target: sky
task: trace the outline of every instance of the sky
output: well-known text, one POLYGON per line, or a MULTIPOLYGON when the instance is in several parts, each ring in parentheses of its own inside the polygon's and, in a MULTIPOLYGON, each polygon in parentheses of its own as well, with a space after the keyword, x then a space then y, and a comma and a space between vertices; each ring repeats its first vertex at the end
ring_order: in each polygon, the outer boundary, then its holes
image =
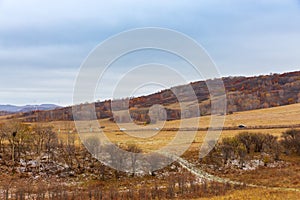
MULTIPOLYGON (((26 0, 22 1, 12 0, 0 0, 0 104, 12 104, 19 105, 49 103, 71 106, 75 81, 84 60, 97 45, 110 37, 124 31, 136 28, 151 27, 159 27, 171 29, 182 33, 194 39, 204 48, 218 68, 221 76, 249 76, 263 74, 278 73, 299 70, 300 62, 300 0, 194 0, 164 0, 142 1, 138 0, 124 1, 90 1, 26 0)), ((95 100, 112 98, 112 91, 117 82, 131 66, 151 62, 157 62, 170 65, 185 76, 186 81, 194 81, 202 79, 190 70, 188 64, 173 55, 157 51, 145 51, 135 53, 121 59, 113 65, 100 82, 95 93, 95 100)), ((130 95, 135 96, 151 93, 169 86, 152 85, 148 87, 140 87, 130 95)), ((151 74, 155 76, 160 76, 168 78, 166 74, 151 74)))

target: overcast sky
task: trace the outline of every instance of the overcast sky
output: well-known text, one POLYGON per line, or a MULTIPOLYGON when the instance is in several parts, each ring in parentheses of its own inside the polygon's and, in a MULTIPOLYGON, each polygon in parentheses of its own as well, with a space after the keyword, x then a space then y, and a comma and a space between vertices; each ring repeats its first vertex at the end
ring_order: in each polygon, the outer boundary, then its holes
MULTIPOLYGON (((19 105, 28 104, 53 103, 63 105, 72 105, 73 86, 81 64, 91 50, 104 40, 111 36, 132 28, 151 27, 160 27, 172 29, 183 33, 194 39, 203 46, 216 64, 222 76, 237 75, 253 75, 286 72, 299 70, 300 62, 300 4, 298 0, 198 0, 192 1, 172 0, 142 1, 138 0, 118 1, 86 1, 80 0, 76 1, 66 0, 62 1, 54 0, 49 1, 31 0, 18 1, 14 0, 0 0, 0 104, 15 104, 19 105)), ((121 75, 122 67, 129 66, 134 57, 130 57, 115 65, 115 70, 107 74, 105 80, 110 83, 114 83, 121 75)), ((188 72, 188 66, 169 55, 169 61, 173 63, 177 68, 188 72)), ((106 87, 98 92, 95 96, 101 99, 106 99, 110 97, 111 89, 106 87)), ((134 95, 156 91, 160 87, 151 87, 142 89, 134 95)), ((153 61, 148 57, 154 57, 157 52, 148 54, 144 52, 145 60, 153 61)), ((188 81, 194 81, 199 78, 190 73, 187 77, 188 81)))

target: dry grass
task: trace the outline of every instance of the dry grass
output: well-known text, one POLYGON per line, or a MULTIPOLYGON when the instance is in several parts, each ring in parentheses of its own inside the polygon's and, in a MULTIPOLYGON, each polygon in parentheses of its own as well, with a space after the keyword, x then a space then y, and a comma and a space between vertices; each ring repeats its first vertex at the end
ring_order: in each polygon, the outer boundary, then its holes
MULTIPOLYGON (((290 105, 271 108, 265 109, 261 109, 249 111, 239 112, 234 113, 225 117, 225 122, 224 127, 236 127, 240 124, 244 124, 248 126, 256 126, 265 125, 269 126, 284 125, 291 125, 300 124, 300 103, 290 105)), ((211 118, 210 116, 204 116, 199 118, 200 127, 206 127, 209 125, 211 118)), ((178 127, 180 123, 180 120, 171 121, 166 123, 166 127, 178 127)), ((194 124, 194 119, 184 119, 187 125, 194 124)))
MULTIPOLYGON (((225 115, 225 127, 236 127, 240 124, 244 124, 248 126, 261 126, 266 125, 266 126, 289 125, 293 125, 300 124, 300 119, 299 115, 300 111, 300 103, 290 105, 271 108, 240 112, 237 112, 230 115, 225 115)), ((126 127, 129 129, 152 129, 157 127, 172 128, 179 128, 180 124, 184 125, 182 128, 188 127, 189 128, 193 127, 199 123, 199 127, 202 128, 208 127, 212 116, 203 116, 199 118, 182 119, 182 120, 167 121, 166 123, 160 123, 149 125, 143 126, 145 125, 120 124, 122 127, 126 127)), ((113 123, 107 119, 99 120, 99 126, 106 126, 105 131, 114 131, 119 130, 120 127, 117 124, 113 123)), ((74 128, 74 122, 52 122, 46 123, 62 129, 67 128, 74 128)), ((5 120, 4 116, 0 117, 0 121, 5 120)), ((93 128, 98 128, 97 126, 93 128)))
POLYGON ((295 188, 300 189, 300 160, 299 156, 281 156, 281 159, 285 161, 290 164, 284 166, 272 168, 261 167, 253 171, 248 171, 242 172, 237 176, 235 172, 230 172, 227 174, 220 174, 220 176, 228 178, 232 180, 240 181, 245 183, 264 186, 273 187, 295 188))
MULTIPOLYGON (((159 131, 155 130, 156 127, 173 128, 179 128, 180 123, 184 122, 184 127, 195 127, 195 121, 200 123, 199 127, 208 127, 211 116, 205 116, 199 118, 170 121, 163 123, 144 126, 145 125, 137 125, 132 127, 128 124, 121 124, 129 131, 120 131, 120 127, 107 119, 100 120, 96 123, 86 122, 85 129, 79 132, 86 136, 99 135, 102 131, 108 139, 115 143, 135 143, 146 152, 156 150, 166 145, 175 138, 177 131, 159 131), (139 128, 139 132, 129 130, 139 128), (135 137, 128 134, 137 134, 135 137), (106 127, 100 129, 100 125, 106 127), (141 135, 146 138, 140 138, 141 135), (151 135, 151 137, 145 137, 151 135)), ((231 115, 227 115, 225 119, 225 127, 236 127, 240 124, 244 124, 248 126, 255 126, 266 125, 270 126, 277 125, 293 125, 300 124, 300 104, 284 106, 274 108, 240 112, 235 113, 231 115)), ((253 171, 242 173, 238 175, 235 173, 223 175, 223 176, 231 179, 253 184, 274 187, 287 187, 300 188, 300 160, 293 158, 291 162, 296 164, 280 168, 263 168, 253 171)), ((270 189, 253 188, 248 189, 232 191, 224 196, 210 199, 298 199, 299 193, 290 191, 278 191, 270 189)), ((71 135, 75 137, 75 144, 79 145, 80 141, 74 122, 58 121, 59 122, 37 123, 42 125, 52 125, 59 134, 60 139, 66 140, 71 135)), ((183 131, 182 134, 194 138, 191 146, 188 152, 197 151, 201 145, 207 133, 206 131, 197 131, 195 137, 191 131, 183 131)), ((249 132, 255 132, 268 133, 279 137, 286 129, 279 128, 277 129, 266 129, 246 130, 249 132)), ((228 137, 232 137, 244 130, 224 130, 219 138, 228 137)), ((6 117, 0 117, 0 122, 6 121, 6 117)), ((292 158, 284 158, 288 161, 292 158)), ((35 122, 29 125, 35 125, 35 122)))
MULTIPOLYGON (((102 130, 108 139, 115 143, 135 143, 142 148, 144 152, 156 150, 168 144, 173 139, 174 139, 177 133, 176 131, 159 131, 155 130, 157 127, 162 128, 179 128, 180 124, 183 127, 197 127, 197 123, 199 122, 199 127, 208 127, 210 122, 211 116, 204 116, 204 117, 188 119, 170 121, 147 125, 125 124, 118 124, 122 127, 125 127, 127 130, 123 132, 117 124, 112 122, 107 119, 98 120, 98 122, 81 122, 85 128, 81 132, 82 134, 87 136, 92 135, 98 135, 102 130), (105 127, 100 130, 100 125, 105 127), (131 131, 129 130, 140 130, 138 131, 131 131)), ((249 126, 270 125, 291 125, 300 124, 300 119, 299 115, 300 111, 300 104, 294 104, 292 105, 284 106, 272 108, 241 112, 234 113, 234 114, 225 116, 225 127, 236 127, 240 124, 245 124, 249 126)), ((69 133, 76 133, 75 123, 72 121, 56 121, 58 122, 38 123, 44 125, 52 125, 57 133, 58 132, 61 139, 66 139, 69 133)), ((198 149, 208 131, 198 131, 195 136, 194 141, 191 147, 193 150, 198 149)), ((250 132, 255 132, 268 133, 279 137, 286 129, 279 128, 277 129, 266 129, 246 130, 250 132)), ((232 137, 244 130, 224 130, 220 137, 232 137)), ((194 137, 193 132, 187 131, 181 132, 188 137, 194 137)), ((80 141, 78 135, 75 135, 77 145, 80 141)), ((1 117, 0 121, 5 120, 5 118, 1 117)), ((33 123, 30 125, 34 125, 37 123, 33 123)))
POLYGON ((295 200, 299 199, 299 192, 289 191, 284 191, 268 189, 255 188, 252 188, 248 189, 231 191, 227 194, 223 196, 219 196, 210 198, 199 198, 199 200, 209 200, 207 199, 216 200, 258 200, 256 199, 263 200, 283 200, 281 199, 295 200))

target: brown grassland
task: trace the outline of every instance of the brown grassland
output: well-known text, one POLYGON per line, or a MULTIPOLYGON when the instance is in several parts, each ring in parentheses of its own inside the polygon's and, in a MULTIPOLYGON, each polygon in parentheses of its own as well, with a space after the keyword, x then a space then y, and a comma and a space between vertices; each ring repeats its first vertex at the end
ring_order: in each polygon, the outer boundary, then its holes
MULTIPOLYGON (((92 133, 87 129, 82 133, 86 135, 89 134, 93 135, 100 131, 101 131, 112 141, 116 143, 128 143, 133 142, 140 146, 146 152, 158 149, 162 146, 167 144, 170 140, 176 136, 177 131, 158 131, 153 129, 157 127, 162 128, 179 128, 181 123, 187 126, 181 128, 190 128, 195 125, 195 121, 199 121, 199 127, 204 128, 208 127, 212 116, 204 116, 197 119, 186 119, 170 121, 163 123, 144 125, 137 125, 140 130, 148 131, 156 135, 145 139, 132 137, 128 135, 123 131, 121 131, 117 124, 107 119, 98 120, 99 127, 92 127, 92 133), (106 127, 100 130, 99 126, 103 126, 106 127)), ((220 136, 221 138, 226 137, 232 137, 243 131, 242 129, 238 129, 238 124, 243 124, 247 126, 259 126, 270 127, 283 125, 292 127, 300 124, 300 119, 299 115, 300 111, 300 104, 293 104, 291 105, 257 110, 238 112, 225 116, 224 127, 231 127, 236 130, 223 130, 220 136)), ((61 132, 60 137, 65 137, 67 132, 76 132, 75 123, 71 121, 59 121, 57 122, 42 123, 46 125, 51 125, 56 129, 54 130, 61 132)), ((276 127, 268 129, 264 128, 260 129, 247 129, 248 132, 258 132, 271 134, 278 137, 289 128, 279 128, 276 127)), ((197 131, 194 141, 191 147, 193 149, 197 149, 202 143, 207 131, 197 131)), ((188 135, 192 131, 183 131, 183 133, 188 135)), ((120 126, 130 127, 130 124, 125 124, 120 126)), ((88 126, 88 122, 86 122, 84 126, 88 126)), ((125 131, 130 132, 130 128, 125 131)), ((136 127, 131 128, 136 130, 136 127)), ((81 141, 77 140, 75 141, 79 142, 81 141)), ((36 123, 31 123, 32 125, 36 123)))
MULTIPOLYGON (((229 171, 225 173, 221 173, 217 171, 211 173, 217 176, 243 182, 249 184, 254 184, 263 187, 253 188, 248 187, 244 189, 231 190, 224 195, 210 198, 208 199, 288 199, 297 199, 300 195, 300 158, 296 156, 288 156, 282 155, 281 159, 289 164, 285 166, 271 168, 261 167, 255 170, 249 171, 242 171, 238 173, 229 171), (285 188, 295 188, 299 191, 286 191, 285 188)), ((291 105, 250 111, 238 112, 225 116, 224 126, 232 128, 234 130, 223 130, 220 138, 228 137, 232 137, 245 130, 238 129, 238 125, 243 124, 250 127, 262 126, 265 128, 259 129, 247 129, 247 132, 257 132, 269 134, 279 137, 283 132, 300 124, 300 103, 291 105)), ((167 145, 176 135, 178 131, 167 131, 165 130, 159 131, 154 128, 158 127, 167 129, 170 128, 179 128, 180 124, 180 120, 168 121, 164 124, 137 125, 146 132, 153 132, 154 136, 147 138, 137 138, 127 135, 125 131, 121 131, 117 124, 112 122, 107 119, 99 120, 99 125, 83 131, 82 134, 89 135, 94 135, 102 131, 112 142, 122 144, 135 143, 145 152, 156 150, 163 146, 167 145)), ((62 139, 66 139, 68 134, 74 134, 76 138, 76 144, 80 145, 80 139, 77 133, 74 122, 64 121, 56 121, 42 124, 53 126, 55 131, 59 133, 58 136, 62 139)), ((205 136, 207 131, 196 131, 196 135, 188 151, 184 154, 184 158, 190 161, 197 159, 199 148, 203 142, 205 136)), ((200 128, 205 128, 209 126, 211 116, 203 116, 198 119, 200 128)), ((184 119, 185 128, 191 128, 194 124, 195 119, 184 119)), ((193 131, 183 131, 183 134, 190 135, 193 131)), ((7 121, 6 117, 2 116, 0 122, 7 121)), ((127 132, 133 131, 128 127, 127 132)), ((139 177, 136 182, 142 181, 139 177)), ((113 180, 111 184, 116 184, 113 180)), ((89 183, 93 185, 98 183, 89 183)), ((29 125, 34 125, 34 122, 29 125)))

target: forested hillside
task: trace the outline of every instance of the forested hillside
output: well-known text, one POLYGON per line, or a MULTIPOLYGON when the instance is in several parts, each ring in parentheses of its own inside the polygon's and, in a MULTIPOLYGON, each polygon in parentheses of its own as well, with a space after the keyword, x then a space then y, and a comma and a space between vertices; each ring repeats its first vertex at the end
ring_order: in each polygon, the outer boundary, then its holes
MULTIPOLYGON (((264 108, 286 105, 300 102, 300 71, 281 74, 275 74, 250 77, 225 77, 223 80, 226 90, 227 100, 227 113, 264 108)), ((172 91, 176 90, 180 95, 184 96, 185 86, 178 86, 171 89, 164 90, 154 94, 128 99, 118 100, 114 102, 114 106, 120 110, 124 109, 124 102, 129 100, 129 104, 131 116, 135 121, 148 122, 150 120, 148 115, 149 109, 152 105, 157 104, 164 105, 166 109, 166 112, 158 112, 158 118, 166 118, 169 120, 178 119, 181 117, 180 108, 178 105, 178 101, 175 95, 172 91)), ((24 113, 20 113, 15 117, 21 117, 25 121, 31 122, 38 121, 48 121, 73 120, 72 107, 67 107, 48 111, 35 111, 24 113)), ((93 113, 83 111, 86 106, 95 106, 96 110, 96 115, 98 119, 107 118, 121 122, 127 122, 131 119, 121 114, 117 114, 113 117, 111 110, 111 101, 104 101, 91 104, 75 105, 76 110, 82 114, 82 116, 87 116, 91 115, 92 118, 93 113)), ((210 96, 205 81, 192 82, 191 84, 198 99, 201 115, 206 115, 210 114, 210 96)), ((192 105, 188 112, 183 115, 186 118, 197 116, 192 105)), ((187 95, 183 101, 189 102, 190 100, 187 95)), ((211 81, 215 80, 207 80, 211 81)))

